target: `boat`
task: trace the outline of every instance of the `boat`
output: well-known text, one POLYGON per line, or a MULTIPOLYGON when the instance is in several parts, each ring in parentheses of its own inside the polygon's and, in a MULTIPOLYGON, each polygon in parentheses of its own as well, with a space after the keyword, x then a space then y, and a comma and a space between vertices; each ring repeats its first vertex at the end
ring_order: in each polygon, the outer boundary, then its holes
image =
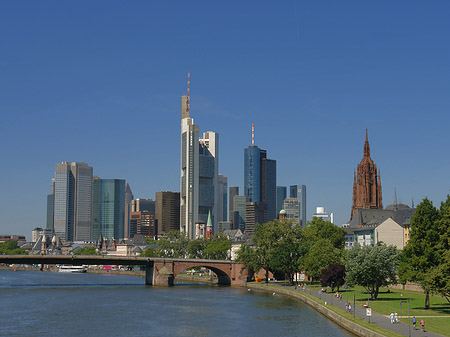
POLYGON ((58 269, 59 272, 70 273, 84 273, 87 271, 87 267, 84 265, 80 266, 70 265, 60 265, 58 269))

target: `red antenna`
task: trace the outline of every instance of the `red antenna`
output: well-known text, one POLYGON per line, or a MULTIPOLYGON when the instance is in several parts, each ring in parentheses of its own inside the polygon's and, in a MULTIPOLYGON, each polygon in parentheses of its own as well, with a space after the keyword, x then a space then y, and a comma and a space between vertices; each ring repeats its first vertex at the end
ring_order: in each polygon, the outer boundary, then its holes
POLYGON ((254 123, 252 123, 252 146, 254 146, 254 123))
POLYGON ((190 104, 190 72, 188 72, 188 83, 187 94, 186 107, 186 111, 189 116, 190 104))

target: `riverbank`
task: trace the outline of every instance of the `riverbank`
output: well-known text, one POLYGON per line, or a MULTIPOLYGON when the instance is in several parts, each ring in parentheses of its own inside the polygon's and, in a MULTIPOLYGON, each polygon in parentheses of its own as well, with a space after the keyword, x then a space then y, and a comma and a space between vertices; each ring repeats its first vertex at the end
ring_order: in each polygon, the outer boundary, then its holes
POLYGON ((246 286, 250 289, 256 289, 273 293, 289 296, 300 300, 345 329, 359 336, 368 337, 399 336, 403 336, 403 335, 377 326, 367 327, 367 322, 358 317, 352 318, 353 316, 343 310, 339 312, 340 309, 328 304, 331 302, 323 302, 306 292, 300 291, 289 287, 285 287, 273 284, 257 283, 247 283, 246 286))

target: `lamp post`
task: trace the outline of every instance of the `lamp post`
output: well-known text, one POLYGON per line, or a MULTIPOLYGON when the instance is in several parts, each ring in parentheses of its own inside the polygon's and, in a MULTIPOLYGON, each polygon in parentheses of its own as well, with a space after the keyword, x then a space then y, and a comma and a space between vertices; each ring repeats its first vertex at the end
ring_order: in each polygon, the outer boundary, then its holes
POLYGON ((400 304, 401 318, 402 316, 402 303, 408 303, 408 333, 409 331, 408 336, 411 337, 411 333, 410 320, 410 298, 409 298, 405 300, 400 300, 400 304))

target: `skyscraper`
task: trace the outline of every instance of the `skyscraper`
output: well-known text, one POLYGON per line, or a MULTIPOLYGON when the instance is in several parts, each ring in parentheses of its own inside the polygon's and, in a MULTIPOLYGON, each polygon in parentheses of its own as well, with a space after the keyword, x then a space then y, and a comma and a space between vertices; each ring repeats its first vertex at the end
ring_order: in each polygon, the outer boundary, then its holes
POLYGON ((291 185, 290 188, 290 198, 295 198, 299 200, 299 217, 301 226, 304 227, 306 226, 307 217, 306 206, 306 185, 291 185))
POLYGON ((199 221, 207 222, 210 211, 214 230, 217 232, 218 173, 219 137, 217 133, 209 131, 204 134, 202 138, 199 137, 199 128, 190 117, 190 78, 188 73, 188 92, 186 96, 182 96, 181 103, 181 158, 180 187, 180 231, 185 232, 191 239, 195 237, 195 223, 199 221))
POLYGON ((94 216, 93 227, 93 240, 97 240, 101 232, 102 238, 115 239, 120 239, 124 238, 125 230, 125 180, 117 179, 100 179, 99 177, 95 177, 94 181, 93 196, 93 212, 94 216))
POLYGON ((276 197, 277 209, 276 211, 278 215, 283 208, 283 203, 287 196, 287 187, 285 186, 277 186, 277 195, 276 197))
POLYGON ((157 226, 158 228, 157 235, 163 234, 167 234, 170 230, 180 230, 180 192, 160 191, 162 192, 156 192, 155 202, 156 206, 155 216, 157 221, 157 226))
POLYGON ((84 163, 68 162, 63 162, 60 164, 56 164, 55 175, 52 181, 53 198, 48 198, 48 202, 54 202, 53 207, 53 223, 55 235, 63 240, 74 241, 87 241, 91 240, 92 230, 92 192, 93 168, 84 163))
POLYGON ((124 229, 124 236, 125 238, 129 238, 129 227, 130 221, 131 205, 132 201, 134 198, 132 191, 128 183, 126 183, 125 192, 125 208, 124 229))
POLYGON ((131 201, 131 211, 134 212, 144 211, 155 212, 155 200, 151 199, 146 199, 138 198, 136 199, 131 201))
MULTIPOLYGON (((232 221, 233 223, 234 205, 234 196, 240 195, 239 194, 239 188, 238 186, 234 186, 229 188, 229 221, 232 221)), ((234 224, 233 225, 234 227, 234 224)))
POLYGON ((357 172, 354 172, 353 197, 353 202, 350 220, 358 208, 372 209, 382 209, 382 194, 380 178, 380 173, 370 156, 370 148, 368 138, 367 128, 363 154, 363 158, 357 168, 357 172))
POLYGON ((223 175, 219 174, 218 179, 218 203, 217 201, 218 217, 217 222, 220 222, 227 221, 228 212, 227 207, 227 201, 228 203, 227 196, 228 193, 227 188, 227 177, 223 175))
POLYGON ((263 218, 258 215, 258 219, 264 219, 264 221, 271 221, 277 219, 276 204, 276 161, 267 158, 267 154, 266 150, 259 149, 259 147, 254 144, 254 126, 252 123, 252 144, 248 148, 244 149, 244 194, 248 199, 249 202, 254 202, 261 203, 263 207, 255 207, 259 211, 264 208, 264 214, 263 218))

